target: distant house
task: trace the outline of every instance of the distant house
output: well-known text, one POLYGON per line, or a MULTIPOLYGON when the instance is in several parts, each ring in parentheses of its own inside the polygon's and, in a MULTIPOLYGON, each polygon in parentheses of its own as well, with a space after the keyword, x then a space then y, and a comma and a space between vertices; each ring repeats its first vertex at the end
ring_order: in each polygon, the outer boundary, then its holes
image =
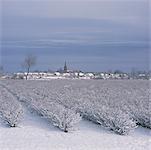
POLYGON ((55 72, 54 75, 59 76, 62 74, 59 72, 55 72))
POLYGON ((86 73, 85 76, 86 77, 90 79, 92 79, 96 76, 92 73, 86 73))
POLYGON ((80 77, 84 77, 85 74, 83 72, 79 72, 78 76, 80 77))

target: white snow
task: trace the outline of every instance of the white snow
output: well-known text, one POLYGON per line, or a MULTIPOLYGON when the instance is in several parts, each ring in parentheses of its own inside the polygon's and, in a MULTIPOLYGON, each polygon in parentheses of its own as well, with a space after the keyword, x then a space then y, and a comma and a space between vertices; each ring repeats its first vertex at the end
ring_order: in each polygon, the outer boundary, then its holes
POLYGON ((35 114, 32 114, 26 111, 26 112, 23 120, 18 127, 14 128, 10 128, 0 123, 0 150, 148 150, 151 145, 150 134, 150 130, 145 128, 139 127, 133 132, 128 135, 124 136, 118 135, 106 130, 102 129, 100 126, 85 120, 81 120, 79 127, 74 131, 67 133, 62 132, 57 128, 48 123, 45 119, 41 118, 35 114))

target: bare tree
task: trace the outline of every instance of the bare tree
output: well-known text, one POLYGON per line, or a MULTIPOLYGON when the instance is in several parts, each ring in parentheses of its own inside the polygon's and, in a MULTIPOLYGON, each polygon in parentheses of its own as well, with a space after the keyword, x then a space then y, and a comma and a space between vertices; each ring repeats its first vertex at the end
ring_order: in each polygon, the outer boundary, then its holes
POLYGON ((36 57, 32 55, 27 55, 24 60, 23 64, 22 65, 26 70, 26 80, 27 80, 31 67, 35 65, 36 63, 36 57))

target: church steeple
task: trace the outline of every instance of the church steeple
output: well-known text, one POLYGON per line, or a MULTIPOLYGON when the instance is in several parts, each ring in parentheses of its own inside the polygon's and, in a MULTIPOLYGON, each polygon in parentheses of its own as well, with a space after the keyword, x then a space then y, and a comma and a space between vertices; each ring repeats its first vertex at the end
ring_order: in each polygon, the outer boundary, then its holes
POLYGON ((65 60, 64 69, 64 73, 67 73, 67 65, 65 60))

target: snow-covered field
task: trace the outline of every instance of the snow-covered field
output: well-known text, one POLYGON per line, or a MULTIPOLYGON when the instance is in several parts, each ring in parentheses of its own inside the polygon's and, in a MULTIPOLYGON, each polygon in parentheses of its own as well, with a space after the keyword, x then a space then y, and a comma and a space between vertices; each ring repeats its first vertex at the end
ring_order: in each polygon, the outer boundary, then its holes
POLYGON ((149 86, 147 81, 78 81, 58 81, 60 80, 52 81, 21 81, 5 80, 0 83, 0 103, 1 101, 0 110, 0 150, 77 150, 147 150, 151 147, 150 128, 149 92, 149 86), (13 124, 18 127, 9 127, 13 124), (79 112, 82 117, 80 121, 79 112), (143 126, 147 126, 149 128, 141 127, 143 126))
POLYGON ((56 128, 50 124, 45 120, 34 114, 31 114, 27 111, 23 120, 18 127, 14 128, 10 128, 5 126, 1 124, 0 127, 0 150, 149 150, 149 146, 151 146, 149 134, 150 130, 140 127, 133 132, 129 135, 125 136, 114 134, 101 128, 97 125, 83 119, 76 130, 68 133, 61 132, 56 128))

